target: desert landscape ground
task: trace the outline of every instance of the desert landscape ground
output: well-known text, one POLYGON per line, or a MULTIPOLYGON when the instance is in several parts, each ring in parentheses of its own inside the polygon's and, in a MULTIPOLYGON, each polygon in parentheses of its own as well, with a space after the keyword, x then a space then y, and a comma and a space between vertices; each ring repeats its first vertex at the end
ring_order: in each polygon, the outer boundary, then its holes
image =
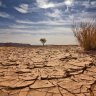
POLYGON ((69 45, 71 46, 58 46, 32 47, 3 47, 5 46, 0 47, 0 96, 96 96, 96 51, 84 51, 78 46, 73 46, 69 45))

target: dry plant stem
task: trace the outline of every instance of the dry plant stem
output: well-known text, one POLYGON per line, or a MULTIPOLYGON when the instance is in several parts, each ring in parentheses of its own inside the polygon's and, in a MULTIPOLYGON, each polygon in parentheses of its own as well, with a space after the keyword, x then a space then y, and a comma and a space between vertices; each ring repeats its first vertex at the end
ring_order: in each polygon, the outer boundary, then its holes
POLYGON ((91 20, 88 22, 89 21, 83 22, 85 21, 78 23, 73 23, 73 29, 72 27, 74 35, 77 39, 80 45, 80 46, 84 48, 84 50, 96 50, 96 20, 91 20))

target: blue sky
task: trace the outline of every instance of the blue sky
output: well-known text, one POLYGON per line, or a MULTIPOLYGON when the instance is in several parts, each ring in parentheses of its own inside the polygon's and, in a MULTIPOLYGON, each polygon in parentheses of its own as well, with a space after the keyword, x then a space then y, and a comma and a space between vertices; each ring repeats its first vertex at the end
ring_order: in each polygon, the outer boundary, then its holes
POLYGON ((41 44, 39 41, 40 38, 47 38, 47 44, 75 44, 76 42, 72 32, 71 27, 73 20, 78 21, 84 20, 88 20, 91 18, 96 18, 96 0, 0 0, 0 42, 13 42, 22 43, 37 44, 41 44))

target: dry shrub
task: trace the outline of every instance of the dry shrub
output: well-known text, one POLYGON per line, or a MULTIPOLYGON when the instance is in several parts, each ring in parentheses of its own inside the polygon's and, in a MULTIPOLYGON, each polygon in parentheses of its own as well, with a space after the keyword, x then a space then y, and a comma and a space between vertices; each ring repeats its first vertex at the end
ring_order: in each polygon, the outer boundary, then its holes
POLYGON ((85 21, 77 23, 73 23, 73 28, 72 26, 74 35, 76 37, 80 45, 80 46, 84 48, 84 50, 96 50, 96 20, 89 20, 91 21, 87 21, 83 22, 85 21))

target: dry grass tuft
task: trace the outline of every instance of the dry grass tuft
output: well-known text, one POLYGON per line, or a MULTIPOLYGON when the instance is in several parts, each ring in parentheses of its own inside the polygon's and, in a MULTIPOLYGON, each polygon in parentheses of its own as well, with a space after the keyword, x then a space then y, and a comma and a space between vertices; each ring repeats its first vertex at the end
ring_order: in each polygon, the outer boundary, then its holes
POLYGON ((96 50, 96 20, 92 20, 91 22, 91 19, 88 23, 87 21, 85 22, 73 23, 73 28, 72 26, 74 35, 76 37, 80 45, 80 46, 84 48, 84 50, 96 50))

